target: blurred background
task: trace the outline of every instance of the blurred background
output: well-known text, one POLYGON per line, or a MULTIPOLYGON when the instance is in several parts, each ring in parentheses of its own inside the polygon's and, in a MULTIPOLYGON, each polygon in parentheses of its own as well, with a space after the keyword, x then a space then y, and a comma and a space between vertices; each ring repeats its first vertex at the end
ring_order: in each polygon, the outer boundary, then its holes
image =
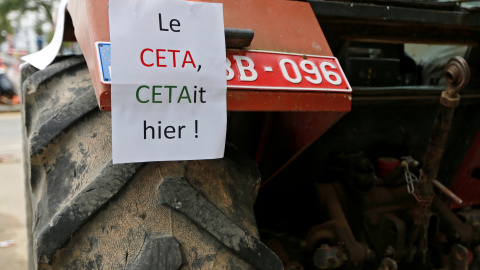
MULTIPOLYGON (((48 44, 52 38, 54 33, 54 24, 56 20, 56 11, 59 1, 57 0, 0 0, 0 111, 18 111, 20 102, 20 79, 19 66, 21 63, 20 57, 40 50, 48 44), (12 106, 1 106, 3 105, 14 105, 12 106)), ((64 42, 60 54, 64 55, 69 54, 77 54, 81 52, 77 44, 73 42, 64 42)))
MULTIPOLYGON (((59 1, 49 0, 0 0, 0 270, 23 270, 28 269, 27 240, 24 192, 24 182, 20 106, 21 100, 20 87, 20 76, 19 67, 21 63, 20 57, 39 50, 47 44, 53 36, 53 27, 55 8, 59 1)), ((70 53, 66 49, 61 53, 70 53)), ((65 48, 71 45, 66 44, 65 48)))

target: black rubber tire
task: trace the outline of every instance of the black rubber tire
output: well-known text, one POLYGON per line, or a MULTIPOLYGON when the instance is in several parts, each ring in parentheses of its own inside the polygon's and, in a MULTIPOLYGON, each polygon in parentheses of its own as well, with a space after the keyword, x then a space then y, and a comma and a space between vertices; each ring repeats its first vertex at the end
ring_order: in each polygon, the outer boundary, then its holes
POLYGON ((99 111, 87 68, 83 57, 72 57, 57 60, 43 71, 37 71, 29 65, 22 66, 23 110, 26 178, 28 207, 31 214, 29 231, 31 243, 32 268, 39 269, 282 269, 281 260, 260 241, 253 212, 253 205, 258 188, 260 178, 255 165, 250 159, 232 146, 227 144, 225 158, 215 160, 121 164, 113 165, 111 159, 111 123, 110 112, 99 111))

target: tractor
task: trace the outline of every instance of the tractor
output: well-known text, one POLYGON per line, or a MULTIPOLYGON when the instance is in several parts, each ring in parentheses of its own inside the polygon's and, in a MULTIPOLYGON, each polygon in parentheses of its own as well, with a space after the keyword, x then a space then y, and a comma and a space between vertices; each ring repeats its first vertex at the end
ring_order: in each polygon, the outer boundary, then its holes
POLYGON ((223 4, 227 70, 227 142, 223 159, 112 164, 111 86, 102 82, 96 42, 110 42, 108 0, 68 0, 63 41, 78 41, 83 55, 59 56, 44 71, 27 64, 22 65, 23 120, 30 262, 30 269, 389 269, 480 269, 480 118, 479 65, 480 17, 469 3, 444 1, 322 0, 293 1, 273 0, 207 0, 223 4), (262 79, 262 73, 275 73, 276 79, 262 79))

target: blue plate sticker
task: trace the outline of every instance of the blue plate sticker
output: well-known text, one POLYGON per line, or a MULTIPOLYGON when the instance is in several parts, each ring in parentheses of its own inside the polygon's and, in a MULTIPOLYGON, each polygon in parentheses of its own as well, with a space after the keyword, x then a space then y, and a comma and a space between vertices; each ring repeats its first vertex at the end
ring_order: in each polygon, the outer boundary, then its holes
POLYGON ((99 64, 100 72, 100 78, 102 83, 107 84, 111 84, 111 46, 110 42, 96 42, 97 54, 97 59, 99 64))

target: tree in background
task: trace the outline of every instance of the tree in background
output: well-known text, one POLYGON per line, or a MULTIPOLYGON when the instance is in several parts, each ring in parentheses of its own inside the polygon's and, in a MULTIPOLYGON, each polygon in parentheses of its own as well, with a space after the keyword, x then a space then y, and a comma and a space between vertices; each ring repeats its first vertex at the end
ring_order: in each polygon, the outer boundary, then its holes
POLYGON ((52 8, 57 1, 53 0, 0 0, 0 28, 1 32, 0 39, 0 43, 5 41, 7 34, 12 34, 21 26, 22 20, 22 15, 29 11, 37 13, 37 20, 35 26, 35 32, 40 36, 44 35, 42 26, 45 24, 53 25, 52 8))

